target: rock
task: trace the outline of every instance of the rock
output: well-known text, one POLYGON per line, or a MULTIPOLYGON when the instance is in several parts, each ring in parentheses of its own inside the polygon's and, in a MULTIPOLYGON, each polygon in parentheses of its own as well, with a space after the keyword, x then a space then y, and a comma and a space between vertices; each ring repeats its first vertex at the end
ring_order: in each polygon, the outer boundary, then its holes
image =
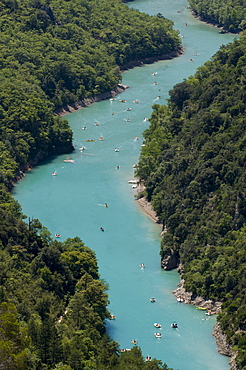
POLYGON ((202 297, 187 291, 184 286, 184 279, 183 279, 178 283, 178 287, 174 292, 173 290, 174 295, 178 298, 182 298, 182 301, 185 303, 194 305, 201 308, 205 308, 214 312, 217 313, 220 311, 221 304, 222 303, 217 301, 207 300, 202 297))
POLYGON ((86 98, 80 101, 78 101, 74 103, 60 108, 54 112, 55 117, 56 116, 62 116, 66 114, 70 113, 94 103, 94 102, 98 102, 107 99, 114 97, 122 92, 129 87, 120 83, 117 86, 111 90, 101 94, 96 95, 90 98, 86 98))
POLYGON ((173 253, 171 254, 165 258, 164 257, 161 261, 161 267, 165 270, 171 270, 177 268, 179 265, 179 258, 173 253))
POLYGON ((218 352, 223 355, 228 356, 232 356, 232 352, 230 347, 226 340, 226 338, 225 334, 223 334, 220 324, 217 322, 214 327, 213 334, 214 338, 215 336, 217 346, 218 348, 218 352))
POLYGON ((236 358, 238 354, 237 352, 238 351, 234 352, 229 362, 230 366, 231 366, 230 370, 239 370, 239 369, 236 364, 236 358))

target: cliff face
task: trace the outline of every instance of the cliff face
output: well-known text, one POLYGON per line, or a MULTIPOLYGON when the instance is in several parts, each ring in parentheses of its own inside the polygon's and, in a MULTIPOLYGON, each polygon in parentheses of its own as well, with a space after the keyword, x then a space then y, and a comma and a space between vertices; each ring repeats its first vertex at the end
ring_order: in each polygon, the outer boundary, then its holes
POLYGON ((169 255, 161 259, 161 267, 165 270, 171 270, 178 267, 180 263, 180 261, 178 257, 172 249, 170 249, 170 251, 169 255))
MULTIPOLYGON (((217 346, 218 348, 218 352, 223 355, 232 357, 232 351, 229 345, 226 340, 226 336, 224 335, 222 331, 219 323, 217 322, 214 327, 213 334, 214 338, 215 336, 217 346)), ((236 369, 235 366, 234 369, 236 369)))

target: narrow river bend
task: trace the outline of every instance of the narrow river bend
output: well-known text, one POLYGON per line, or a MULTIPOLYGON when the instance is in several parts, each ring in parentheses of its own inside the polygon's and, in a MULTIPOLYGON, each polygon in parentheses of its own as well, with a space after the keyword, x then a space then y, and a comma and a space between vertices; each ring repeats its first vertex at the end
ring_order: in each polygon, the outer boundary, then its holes
POLYGON ((228 358, 218 354, 212 332, 216 317, 206 317, 203 312, 177 302, 172 293, 180 280, 177 271, 165 272, 160 267, 159 246, 161 229, 143 213, 134 199, 135 191, 128 182, 133 176, 133 165, 137 162, 142 143, 142 133, 148 126, 148 122, 144 118, 149 117, 154 103, 164 104, 170 90, 174 85, 190 75, 216 52, 221 45, 232 41, 236 37, 230 34, 220 35, 217 29, 203 23, 192 17, 185 0, 136 0, 128 5, 150 14, 160 13, 164 16, 173 20, 182 37, 185 53, 177 58, 140 67, 124 72, 122 82, 130 87, 113 101, 108 100, 97 103, 66 116, 69 121, 74 133, 75 152, 68 157, 75 162, 62 162, 68 156, 61 156, 49 159, 26 174, 25 178, 16 185, 13 194, 23 207, 23 212, 29 217, 38 218, 53 234, 57 233, 61 234, 60 241, 70 237, 79 236, 87 246, 96 251, 101 276, 109 285, 110 311, 117 319, 106 324, 109 335, 119 343, 122 348, 132 348, 131 340, 136 339, 144 354, 161 359, 176 370, 229 370, 228 358), (162 338, 155 338, 155 322, 162 324, 162 338), (174 321, 178 321, 179 329, 171 329, 170 324, 174 321), (145 263, 145 270, 139 267, 139 263, 145 263), (157 298, 155 303, 150 302, 151 297, 157 298), (52 176, 53 171, 57 171, 57 176, 52 176), (85 146, 84 152, 78 149, 85 146), (88 138, 96 141, 87 142, 88 138), (105 228, 103 233, 99 227, 105 228), (126 103, 119 102, 124 99, 126 103))

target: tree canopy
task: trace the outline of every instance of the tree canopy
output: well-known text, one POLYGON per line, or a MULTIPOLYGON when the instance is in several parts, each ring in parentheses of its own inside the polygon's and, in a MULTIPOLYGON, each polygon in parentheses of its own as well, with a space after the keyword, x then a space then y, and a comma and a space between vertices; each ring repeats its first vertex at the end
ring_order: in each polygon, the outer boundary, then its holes
POLYGON ((107 0, 0 0, 0 199, 0 367, 9 370, 46 370, 123 369, 129 362, 129 369, 146 369, 167 370, 167 366, 160 361, 145 362, 140 349, 136 347, 126 353, 120 353, 118 344, 106 336, 105 321, 109 318, 107 286, 100 278, 95 253, 77 237, 61 242, 52 239, 48 230, 36 219, 25 222, 20 206, 8 192, 20 175, 32 165, 49 156, 73 151, 72 131, 66 120, 53 115, 58 108, 112 90, 121 80, 120 67, 133 60, 159 56, 179 50, 180 41, 171 21, 157 16, 149 16, 128 8, 119 1, 107 0))
POLYGON ((51 370, 118 369, 125 369, 125 364, 129 363, 132 369, 143 369, 168 370, 167 365, 155 359, 150 362, 145 361, 140 348, 133 348, 129 353, 120 352, 119 344, 108 337, 105 328, 105 322, 110 316, 107 306, 109 302, 106 283, 100 279, 95 253, 83 243, 79 237, 69 238, 63 242, 52 239, 48 230, 37 220, 33 219, 26 223, 21 220, 22 216, 19 204, 3 189, 0 194, 2 199, 1 208, 1 213, 0 234, 1 245, 0 250, 0 366, 5 369, 12 370, 51 370))
POLYGON ((209 0, 188 0, 193 11, 198 16, 203 20, 210 23, 214 24, 230 32, 240 32, 246 29, 246 0, 217 0, 213 1, 209 0))
POLYGON ((60 107, 112 90, 121 80, 120 66, 133 60, 170 53, 179 49, 180 41, 171 21, 157 16, 149 16, 138 11, 130 9, 120 1, 106 0, 77 0, 73 1, 59 0, 44 1, 38 0, 0 0, 0 46, 1 50, 0 64, 0 179, 9 189, 16 172, 27 169, 27 164, 32 164, 50 155, 72 152, 73 148, 72 141, 72 132, 66 120, 54 116, 54 111, 60 107))
POLYGON ((160 219, 167 229, 161 244, 161 255, 163 259, 172 253, 179 257, 184 267, 183 275, 187 290, 204 297, 223 302, 222 309, 219 320, 229 342, 238 352, 237 362, 240 370, 246 366, 245 346, 246 294, 246 276, 245 272, 246 250, 245 246, 246 234, 246 219, 245 196, 246 192, 245 161, 246 75, 246 42, 245 35, 228 46, 222 46, 212 59, 199 68, 194 75, 175 86, 170 92, 170 96, 167 106, 154 105, 149 127, 144 133, 144 145, 141 152, 136 174, 146 187, 144 194, 152 204, 160 219))

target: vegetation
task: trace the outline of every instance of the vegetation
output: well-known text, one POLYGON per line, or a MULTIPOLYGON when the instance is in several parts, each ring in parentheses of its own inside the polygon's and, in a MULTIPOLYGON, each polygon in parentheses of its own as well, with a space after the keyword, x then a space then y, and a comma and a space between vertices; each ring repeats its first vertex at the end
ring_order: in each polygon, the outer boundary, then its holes
POLYGON ((119 1, 107 0, 78 0, 74 1, 56 0, 47 1, 35 0, 0 0, 0 29, 1 33, 0 44, 1 48, 0 63, 0 118, 1 122, 0 141, 0 182, 11 188, 11 183, 19 169, 25 169, 27 163, 34 163, 52 154, 66 153, 72 151, 72 132, 66 121, 54 116, 53 112, 60 107, 110 90, 121 81, 120 66, 134 59, 165 54, 178 49, 180 42, 176 31, 172 29, 173 23, 160 15, 152 17, 130 9, 119 1))
POLYGON ((246 264, 246 250, 245 246, 246 236, 246 184, 245 169, 246 149, 245 145, 246 133, 245 125, 246 113, 246 35, 226 47, 222 46, 212 59, 199 68, 193 76, 176 85, 170 92, 170 96, 167 106, 154 105, 149 127, 144 133, 145 145, 142 149, 136 174, 146 186, 145 195, 152 204, 160 219, 167 228, 162 241, 161 253, 162 259, 172 253, 181 259, 184 266, 183 275, 187 290, 213 300, 223 301, 222 310, 218 318, 230 344, 238 351, 237 362, 240 370, 246 368, 246 264))
POLYGON ((160 15, 152 17, 130 9, 119 1, 108 0, 92 1, 86 0, 78 1, 53 0, 49 1, 33 0, 18 0, 12 1, 0 0, 1 55, 0 64, 3 75, 13 81, 25 79, 40 88, 55 108, 110 90, 121 80, 119 66, 136 59, 165 54, 178 49, 180 42, 177 32, 172 29, 173 23, 160 15))
POLYGON ((151 362, 145 362, 140 349, 136 347, 129 352, 121 353, 118 344, 109 338, 105 332, 105 319, 109 318, 107 286, 99 277, 95 253, 90 249, 77 237, 60 242, 52 239, 47 229, 37 220, 29 220, 28 225, 21 220, 22 216, 19 204, 5 190, 1 189, 0 260, 0 367, 9 370, 53 370, 112 369, 118 370, 125 369, 143 369, 168 370, 167 366, 154 358, 151 362))
POLYGON ((197 16, 201 17, 201 19, 205 21, 219 26, 230 32, 240 32, 246 29, 246 0, 218 0, 214 1, 208 0, 188 0, 192 9, 197 16))
POLYGON ((155 359, 146 363, 140 349, 136 346, 129 352, 121 353, 116 342, 110 339, 105 332, 105 320, 109 318, 107 286, 99 277, 95 253, 77 237, 61 242, 52 239, 48 230, 36 219, 25 222, 19 205, 8 193, 20 172, 48 156, 73 151, 72 132, 66 120, 54 116, 54 111, 62 106, 111 90, 121 81, 120 67, 130 61, 177 51, 180 43, 177 32, 172 29, 173 24, 160 14, 150 17, 135 10, 131 10, 119 1, 107 0, 48 0, 0 0, 0 45, 1 49, 0 62, 0 269, 0 367, 9 370, 25 370, 140 369, 168 370, 166 365, 155 359))

